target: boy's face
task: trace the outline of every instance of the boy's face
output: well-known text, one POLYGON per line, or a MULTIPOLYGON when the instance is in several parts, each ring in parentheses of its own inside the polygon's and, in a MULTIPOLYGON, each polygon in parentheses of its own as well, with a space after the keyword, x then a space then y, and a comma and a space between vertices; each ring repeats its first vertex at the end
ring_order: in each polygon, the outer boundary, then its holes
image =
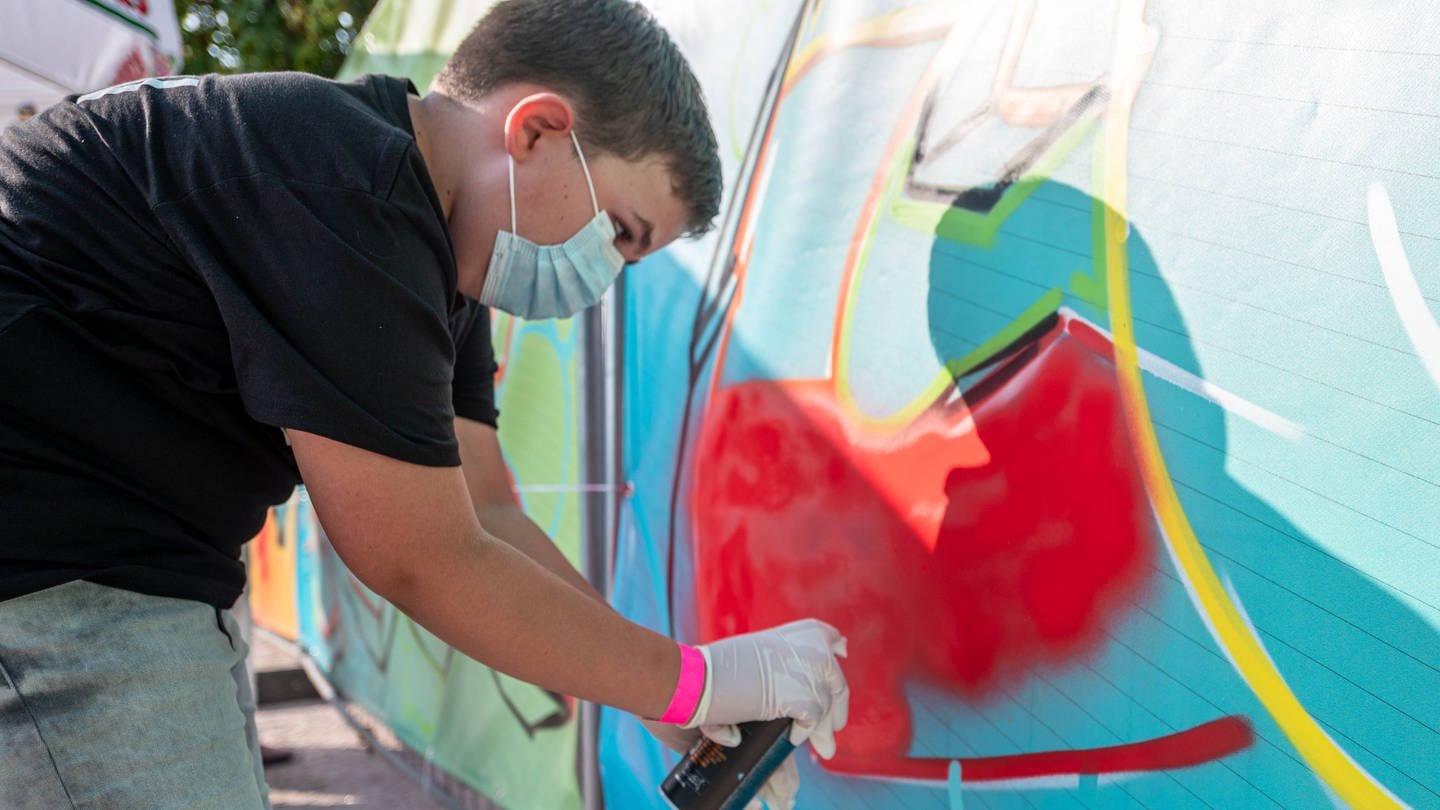
POLYGON ((688 207, 673 191, 673 174, 660 156, 651 156, 634 161, 625 161, 609 155, 599 155, 588 162, 600 209, 608 214, 615 225, 617 248, 628 263, 633 263, 671 243, 683 233, 687 225, 688 207))
MULTIPOLYGON (((661 157, 652 156, 629 162, 607 154, 585 155, 599 206, 610 218, 616 230, 615 246, 627 263, 633 263, 671 243, 683 233, 688 223, 689 208, 674 194, 672 174, 661 157)), ((568 135, 541 137, 523 159, 515 161, 515 230, 519 235, 540 245, 562 244, 582 229, 596 215, 581 164, 568 135)), ((473 297, 477 296, 491 257, 497 231, 511 229, 507 176, 495 183, 475 184, 471 187, 491 189, 479 200, 466 193, 458 196, 450 218, 462 285, 461 291, 473 297)))

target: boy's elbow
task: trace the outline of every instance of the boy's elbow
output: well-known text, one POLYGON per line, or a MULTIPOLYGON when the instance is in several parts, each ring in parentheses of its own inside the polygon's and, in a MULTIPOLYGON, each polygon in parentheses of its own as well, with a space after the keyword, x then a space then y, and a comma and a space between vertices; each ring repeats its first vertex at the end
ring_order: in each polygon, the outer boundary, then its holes
POLYGON ((486 542, 495 540, 481 529, 476 536, 468 536, 440 544, 426 544, 426 548, 418 548, 402 542, 383 544, 380 553, 355 561, 345 559, 346 563, 362 584, 409 616, 427 614, 427 600, 441 597, 445 590, 443 580, 454 579, 461 571, 474 570, 467 559, 483 553, 486 542))

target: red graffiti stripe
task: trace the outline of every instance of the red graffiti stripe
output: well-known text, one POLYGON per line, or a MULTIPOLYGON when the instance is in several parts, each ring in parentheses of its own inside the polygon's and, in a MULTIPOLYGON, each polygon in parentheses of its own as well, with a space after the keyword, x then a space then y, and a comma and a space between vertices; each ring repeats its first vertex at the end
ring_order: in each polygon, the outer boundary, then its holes
POLYGON ((1201 765, 1243 750, 1252 744, 1254 736, 1247 718, 1231 715, 1173 734, 1148 740, 1100 748, 1051 751, 1007 755, 948 759, 934 758, 886 758, 869 761, 848 757, 821 764, 829 771, 864 777, 944 782, 951 762, 959 761, 964 783, 1018 780, 1051 777, 1073 777, 1162 771, 1201 765))

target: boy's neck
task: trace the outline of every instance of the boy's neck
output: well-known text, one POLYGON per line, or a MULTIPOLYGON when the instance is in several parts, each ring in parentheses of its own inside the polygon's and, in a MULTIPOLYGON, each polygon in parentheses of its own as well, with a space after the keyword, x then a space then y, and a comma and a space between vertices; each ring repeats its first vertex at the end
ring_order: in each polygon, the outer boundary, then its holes
MULTIPOLYGON (((503 195, 507 193, 503 175, 495 188, 475 189, 476 180, 494 172, 476 171, 477 167, 496 163, 504 167, 503 114, 494 115, 495 104, 474 105, 461 102, 433 90, 423 98, 412 95, 407 99, 417 145, 438 198, 448 227, 452 227, 452 216, 458 196, 503 195), (486 138, 485 133, 495 133, 486 138)), ((477 295, 483 284, 487 264, 464 260, 457 254, 457 288, 472 296, 477 295)), ((452 244, 457 235, 452 230, 452 244)))

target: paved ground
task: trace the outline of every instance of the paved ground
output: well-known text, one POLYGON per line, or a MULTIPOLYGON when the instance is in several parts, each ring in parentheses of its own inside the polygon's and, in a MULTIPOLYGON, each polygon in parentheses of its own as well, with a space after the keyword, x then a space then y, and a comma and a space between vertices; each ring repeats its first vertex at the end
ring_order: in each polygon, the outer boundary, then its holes
POLYGON ((309 700, 262 706, 257 722, 261 739, 266 745, 286 747, 295 751, 295 758, 287 763, 271 766, 266 772, 274 808, 324 808, 337 807, 402 808, 420 810, 441 810, 442 805, 429 798, 418 784, 382 756, 368 750, 364 741, 328 702, 309 700))
MULTIPOLYGON (((444 806, 429 797, 417 782, 382 755, 369 749, 365 740, 330 703, 316 698, 261 705, 257 720, 260 740, 266 745, 293 749, 296 757, 288 763, 271 766, 266 772, 274 808, 316 808, 349 807, 415 810, 441 810, 444 806)), ((252 644, 251 663, 261 675, 297 666, 293 655, 259 632, 252 644)), ((383 728, 368 726, 381 746, 398 751, 398 743, 383 728)))

